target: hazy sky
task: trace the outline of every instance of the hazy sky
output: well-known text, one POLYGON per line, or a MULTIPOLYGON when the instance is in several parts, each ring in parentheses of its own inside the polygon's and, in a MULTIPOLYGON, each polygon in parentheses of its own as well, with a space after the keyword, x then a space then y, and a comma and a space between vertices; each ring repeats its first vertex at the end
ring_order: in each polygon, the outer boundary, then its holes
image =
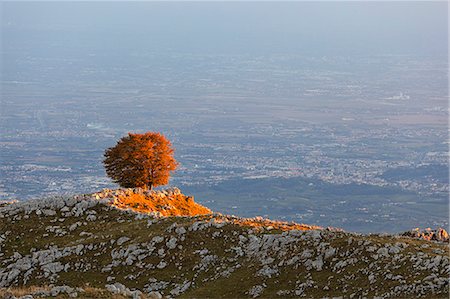
POLYGON ((396 54, 447 55, 447 25, 448 11, 446 2, 293 2, 286 3, 266 2, 229 3, 219 2, 108 2, 73 2, 69 3, 47 2, 3 2, 1 18, 3 49, 35 42, 43 49, 58 45, 69 49, 75 45, 81 45, 96 51, 111 51, 122 49, 164 50, 205 53, 278 53, 288 52, 314 54, 396 54))

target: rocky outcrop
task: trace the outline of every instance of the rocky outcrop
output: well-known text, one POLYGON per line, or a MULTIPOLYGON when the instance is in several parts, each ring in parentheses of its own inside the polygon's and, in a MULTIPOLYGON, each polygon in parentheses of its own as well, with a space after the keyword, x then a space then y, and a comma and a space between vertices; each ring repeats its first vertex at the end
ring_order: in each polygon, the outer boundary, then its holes
POLYGON ((16 200, 0 200, 0 208, 3 207, 7 206, 11 204, 19 202, 16 200))
POLYGON ((418 228, 413 229, 413 230, 402 233, 401 235, 419 239, 442 242, 449 242, 449 236, 446 230, 442 228, 435 229, 427 228, 423 230, 421 230, 418 228))
POLYGON ((104 298, 115 296, 119 298, 171 298, 179 296, 202 298, 207 297, 224 297, 233 298, 252 297, 275 298, 297 297, 316 298, 330 297, 363 298, 427 297, 434 298, 447 298, 450 272, 447 244, 402 236, 374 235, 369 236, 298 224, 272 221, 258 217, 250 219, 217 214, 163 217, 154 213, 141 213, 112 204, 116 197, 106 196, 101 197, 97 194, 68 197, 56 197, 13 204, 0 208, 0 295, 17 290, 17 299, 24 295, 23 288, 47 285, 51 287, 41 292, 31 291, 26 294, 35 297, 88 297, 89 288, 97 288, 104 298))
POLYGON ((112 205, 120 209, 130 209, 137 212, 144 213, 149 213, 156 217, 173 216, 192 216, 206 214, 212 214, 211 210, 195 202, 193 197, 182 194, 178 188, 173 188, 166 190, 154 191, 156 190, 146 190, 139 188, 135 188, 133 189, 120 189, 116 190, 104 189, 103 191, 92 194, 92 197, 96 199, 106 199, 112 205))

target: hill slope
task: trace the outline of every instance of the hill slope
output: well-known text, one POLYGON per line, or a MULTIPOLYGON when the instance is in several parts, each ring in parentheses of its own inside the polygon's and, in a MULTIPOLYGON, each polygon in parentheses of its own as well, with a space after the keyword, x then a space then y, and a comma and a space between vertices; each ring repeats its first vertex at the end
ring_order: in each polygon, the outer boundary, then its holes
POLYGON ((221 297, 226 298, 247 297, 280 298, 299 296, 318 298, 342 296, 350 298, 373 297, 411 297, 448 298, 449 270, 448 247, 444 244, 398 236, 362 235, 291 223, 283 223, 257 218, 247 219, 211 213, 208 209, 199 205, 176 190, 151 193, 109 190, 100 193, 70 197, 57 197, 12 204, 0 207, 0 295, 10 293, 18 295, 31 294, 35 297, 46 296, 97 298, 125 297, 144 298, 176 297, 187 298, 221 297), (193 210, 203 215, 194 216, 193 210), (160 217, 165 213, 171 217, 160 217))

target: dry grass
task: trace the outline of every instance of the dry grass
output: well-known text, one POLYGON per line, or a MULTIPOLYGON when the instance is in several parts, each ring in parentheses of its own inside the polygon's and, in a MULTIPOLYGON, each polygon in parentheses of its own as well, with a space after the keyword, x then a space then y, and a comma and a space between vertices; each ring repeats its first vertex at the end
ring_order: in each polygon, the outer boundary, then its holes
POLYGON ((8 294, 9 295, 13 295, 17 297, 19 297, 34 293, 34 292, 43 291, 49 291, 51 288, 47 286, 27 286, 25 287, 18 287, 0 288, 0 298, 6 298, 8 294))
MULTIPOLYGON (((243 218, 218 214, 194 202, 192 198, 179 193, 147 193, 136 191, 111 190, 104 192, 109 204, 119 209, 112 209, 108 206, 98 205, 92 208, 97 214, 97 221, 87 221, 81 227, 68 231, 69 226, 83 218, 70 216, 57 224, 68 232, 62 237, 51 233, 46 238, 39 238, 46 232, 46 227, 55 225, 56 220, 62 217, 61 213, 51 217, 38 216, 32 213, 27 219, 15 220, 11 216, 0 221, 0 231, 10 231, 12 236, 5 241, 2 251, 6 257, 16 252, 26 255, 30 253, 31 248, 45 249, 50 245, 60 248, 82 244, 104 245, 95 250, 86 250, 82 256, 74 255, 61 258, 60 263, 72 265, 79 262, 90 266, 86 271, 76 270, 61 272, 55 285, 65 285, 84 288, 84 292, 79 292, 79 298, 110 298, 121 299, 126 297, 113 294, 104 289, 108 276, 115 276, 115 281, 124 283, 128 288, 142 290, 150 278, 172 283, 164 293, 187 280, 196 282, 180 298, 238 298, 249 297, 248 290, 263 283, 267 285, 261 298, 277 298, 296 297, 294 290, 298 282, 302 282, 311 274, 316 286, 305 289, 305 298, 320 298, 341 295, 347 296, 352 292, 356 294, 356 298, 373 297, 395 287, 396 282, 377 279, 377 288, 363 294, 368 283, 364 270, 369 268, 372 254, 362 249, 356 256, 359 261, 337 272, 332 269, 330 260, 324 260, 324 268, 320 271, 309 270, 300 262, 293 266, 278 265, 279 273, 268 278, 257 273, 262 267, 261 260, 248 256, 237 256, 233 247, 239 246, 239 236, 278 234, 287 230, 307 230, 319 227, 287 222, 273 221, 259 217, 243 218), (131 239, 123 248, 129 245, 149 243, 155 236, 164 236, 166 241, 176 234, 180 246, 169 250, 165 243, 155 244, 154 254, 140 260, 147 265, 156 265, 163 259, 155 253, 163 247, 167 253, 164 258, 168 265, 163 269, 138 267, 134 264, 117 266, 110 272, 100 271, 103 267, 112 263, 111 251, 119 247, 109 243, 125 235, 131 239), (148 225, 148 218, 136 218, 134 213, 123 213, 122 209, 132 209, 139 212, 158 212, 165 216, 196 216, 192 217, 161 217, 148 225), (203 260, 197 251, 208 249, 208 254, 219 257, 201 271, 194 268, 203 260), (181 240, 174 230, 179 227, 186 228, 185 239, 181 240), (204 227, 197 230, 189 230, 197 221, 204 227), (209 221, 224 224, 223 226, 207 225, 209 221), (278 294, 278 290, 290 290, 289 293, 278 294), (129 274, 136 274, 135 278, 128 278, 129 274), (229 270, 229 275, 218 275, 229 270), (80 233, 86 232, 91 236, 85 236, 80 233), (347 284, 348 292, 343 288, 347 284), (330 287, 325 291, 324 286, 330 287)), ((404 255, 422 252, 432 257, 439 254, 433 251, 438 249, 448 256, 448 247, 432 242, 401 237, 374 235, 366 236, 324 231, 322 236, 333 237, 320 240, 339 250, 334 258, 351 258, 348 254, 338 255, 347 252, 352 253, 364 247, 363 242, 369 241, 379 247, 404 241, 409 246, 402 251, 404 255)), ((49 290, 48 280, 38 276, 39 270, 27 282, 31 286, 0 289, 0 299, 9 294, 19 297, 41 290, 49 290)), ((430 274, 430 270, 414 275, 412 263, 407 260, 396 268, 391 268, 387 260, 380 260, 378 273, 382 274, 386 269, 396 275, 401 274, 409 284, 430 274)), ((299 256, 306 248, 318 253, 317 244, 307 239, 299 239, 288 244, 282 259, 286 261, 294 256, 299 256)), ((442 290, 440 294, 427 294, 426 298, 448 298, 448 290, 442 290)), ((278 252, 267 250, 267 255, 279 259, 278 252)), ((56 298, 69 298, 68 294, 61 294, 56 298)))
MULTIPOLYGON (((0 288, 0 298, 5 298, 12 295, 16 297, 19 297, 27 295, 31 295, 39 291, 49 291, 52 289, 47 286, 23 286, 25 287, 20 287, 0 288)), ((117 294, 113 294, 105 289, 98 288, 87 286, 83 287, 84 292, 78 294, 77 298, 94 299, 128 299, 129 297, 117 294)), ((50 298, 71 298, 66 294, 60 294, 55 297, 50 298)), ((143 299, 152 299, 146 294, 142 294, 140 298, 143 299)))

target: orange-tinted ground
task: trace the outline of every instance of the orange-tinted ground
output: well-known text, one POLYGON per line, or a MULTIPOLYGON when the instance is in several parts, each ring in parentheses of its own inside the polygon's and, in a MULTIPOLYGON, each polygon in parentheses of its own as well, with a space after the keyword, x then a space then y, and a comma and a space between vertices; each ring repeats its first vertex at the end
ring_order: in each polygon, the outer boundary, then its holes
POLYGON ((247 227, 258 230, 264 229, 267 230, 282 230, 280 231, 299 230, 323 229, 322 227, 302 224, 291 222, 279 221, 267 219, 258 216, 251 218, 244 218, 233 216, 219 214, 215 213, 214 215, 206 215, 199 218, 202 220, 210 220, 214 219, 214 221, 219 223, 223 222, 236 224, 242 226, 247 227))
POLYGON ((131 209, 137 212, 144 213, 153 213, 157 216, 161 216, 165 217, 172 216, 194 216, 208 214, 212 214, 211 210, 199 204, 195 203, 193 197, 182 194, 177 188, 161 191, 146 191, 141 189, 107 190, 93 194, 97 199, 105 198, 112 198, 111 204, 120 209, 131 209))
POLYGON ((206 207, 194 202, 194 197, 183 195, 180 190, 176 188, 162 191, 148 191, 137 188, 135 189, 124 189, 110 190, 106 189, 101 192, 92 194, 96 199, 109 199, 110 204, 120 209, 131 209, 140 213, 152 213, 156 216, 162 217, 175 216, 198 216, 203 215, 200 220, 211 220, 235 224, 255 229, 278 230, 286 231, 287 230, 300 230, 319 229, 322 227, 312 226, 290 222, 275 221, 259 217, 249 218, 245 218, 223 215, 219 213, 215 213, 206 207))

